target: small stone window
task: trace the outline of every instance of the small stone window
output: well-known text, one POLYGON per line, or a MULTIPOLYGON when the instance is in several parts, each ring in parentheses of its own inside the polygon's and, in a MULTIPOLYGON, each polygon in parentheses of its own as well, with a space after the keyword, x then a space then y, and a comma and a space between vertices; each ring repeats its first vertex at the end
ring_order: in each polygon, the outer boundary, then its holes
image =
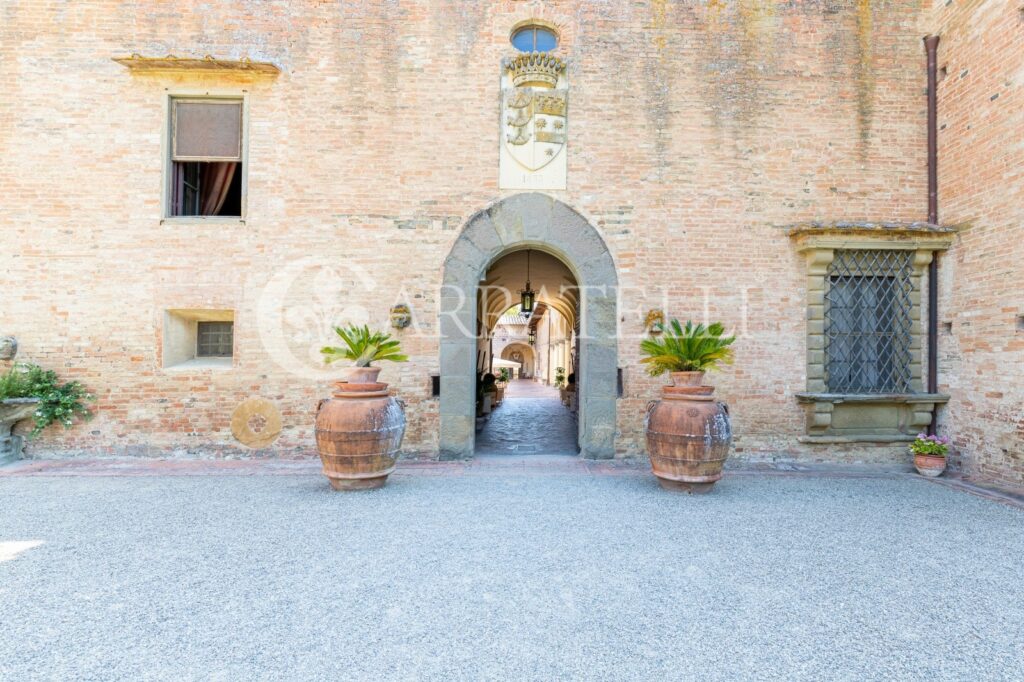
POLYGON ((230 310, 206 309, 182 309, 165 310, 163 326, 162 365, 165 369, 231 368, 233 362, 234 334, 234 312, 230 310))
POLYGON ((197 99, 173 98, 170 109, 170 170, 167 213, 168 217, 203 216, 241 217, 243 195, 243 102, 239 99, 197 99))
POLYGON ((837 250, 828 268, 824 301, 825 380, 828 391, 835 393, 908 393, 911 389, 911 345, 913 338, 912 302, 913 284, 912 252, 904 250, 837 250))
POLYGON ((512 45, 519 51, 528 53, 537 52, 550 52, 558 47, 558 38, 556 33, 553 29, 538 23, 528 23, 515 29, 511 36, 512 45))

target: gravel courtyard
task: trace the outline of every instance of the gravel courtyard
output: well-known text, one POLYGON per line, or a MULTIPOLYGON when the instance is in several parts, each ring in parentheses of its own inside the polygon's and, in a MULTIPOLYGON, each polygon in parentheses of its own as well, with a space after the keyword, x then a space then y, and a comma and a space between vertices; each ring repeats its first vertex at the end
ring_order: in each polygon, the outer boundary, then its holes
POLYGON ((319 475, 0 477, 0 679, 610 679, 1022 679, 1024 668, 1024 511, 907 476, 854 478, 730 475, 708 496, 665 493, 643 470, 607 474, 503 468, 456 475, 425 468, 398 472, 382 491, 334 494, 319 475))

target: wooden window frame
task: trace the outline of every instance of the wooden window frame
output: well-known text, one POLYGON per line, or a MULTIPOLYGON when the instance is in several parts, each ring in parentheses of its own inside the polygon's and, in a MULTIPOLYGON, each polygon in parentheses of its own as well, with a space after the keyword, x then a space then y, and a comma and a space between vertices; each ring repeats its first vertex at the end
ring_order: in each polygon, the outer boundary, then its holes
POLYGON ((214 223, 245 224, 247 217, 248 163, 250 117, 249 112, 249 92, 243 89, 231 88, 167 88, 163 100, 163 124, 161 142, 162 176, 161 203, 161 223, 172 222, 177 224, 198 223, 214 223), (239 216, 176 216, 171 214, 171 205, 173 174, 172 147, 174 100, 196 101, 213 100, 241 101, 242 107, 241 142, 241 191, 239 216))

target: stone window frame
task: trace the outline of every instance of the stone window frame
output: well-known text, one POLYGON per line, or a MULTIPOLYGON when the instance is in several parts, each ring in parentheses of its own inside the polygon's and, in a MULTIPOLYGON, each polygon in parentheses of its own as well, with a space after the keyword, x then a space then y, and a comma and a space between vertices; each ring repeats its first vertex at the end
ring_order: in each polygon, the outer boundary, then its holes
POLYGON ((211 223, 245 225, 247 218, 248 202, 250 107, 248 90, 235 87, 177 87, 166 88, 163 98, 163 120, 161 134, 161 184, 160 207, 161 223, 188 224, 204 224, 211 223), (242 101, 241 177, 240 216, 175 216, 170 213, 171 191, 171 181, 173 174, 173 163, 171 158, 173 103, 175 99, 196 100, 229 100, 242 101))
POLYGON ((234 308, 209 308, 175 307, 162 310, 160 357, 159 367, 166 372, 196 371, 209 370, 230 370, 236 366, 238 355, 237 319, 234 308), (229 356, 200 356, 198 352, 198 326, 199 322, 232 322, 232 350, 229 356))
POLYGON ((522 54, 529 54, 531 51, 523 51, 514 45, 514 41, 517 35, 526 30, 533 30, 540 29, 549 32, 553 37, 555 41, 555 47, 549 52, 553 52, 561 47, 562 39, 561 32, 556 24, 548 20, 537 18, 530 18, 515 23, 512 27, 509 33, 509 41, 517 51, 522 54))
POLYGON ((927 332, 924 324, 926 308, 922 298, 928 267, 935 253, 949 249, 955 236, 955 230, 924 223, 896 224, 814 224, 795 226, 789 233, 806 262, 806 389, 795 396, 807 410, 807 434, 800 442, 831 444, 855 442, 887 443, 909 441, 931 422, 934 410, 949 399, 947 395, 926 393, 924 385, 924 348, 927 332), (913 250, 911 281, 912 358, 910 366, 911 390, 906 393, 867 394, 829 392, 826 382, 825 333, 825 294, 830 266, 837 252, 846 250, 913 250), (838 422, 857 423, 856 427, 842 426, 838 422))

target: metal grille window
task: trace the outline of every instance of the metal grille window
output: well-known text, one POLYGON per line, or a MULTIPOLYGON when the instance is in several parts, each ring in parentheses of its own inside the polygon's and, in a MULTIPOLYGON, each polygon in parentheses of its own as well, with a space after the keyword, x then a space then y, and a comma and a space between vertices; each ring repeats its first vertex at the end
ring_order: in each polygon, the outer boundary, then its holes
POLYGON ((198 322, 196 357, 231 357, 233 346, 233 322, 202 322, 198 322))
POLYGON ((893 250, 838 250, 829 266, 825 297, 824 326, 826 383, 829 391, 837 393, 906 393, 910 391, 911 378, 912 308, 912 252, 893 250))

